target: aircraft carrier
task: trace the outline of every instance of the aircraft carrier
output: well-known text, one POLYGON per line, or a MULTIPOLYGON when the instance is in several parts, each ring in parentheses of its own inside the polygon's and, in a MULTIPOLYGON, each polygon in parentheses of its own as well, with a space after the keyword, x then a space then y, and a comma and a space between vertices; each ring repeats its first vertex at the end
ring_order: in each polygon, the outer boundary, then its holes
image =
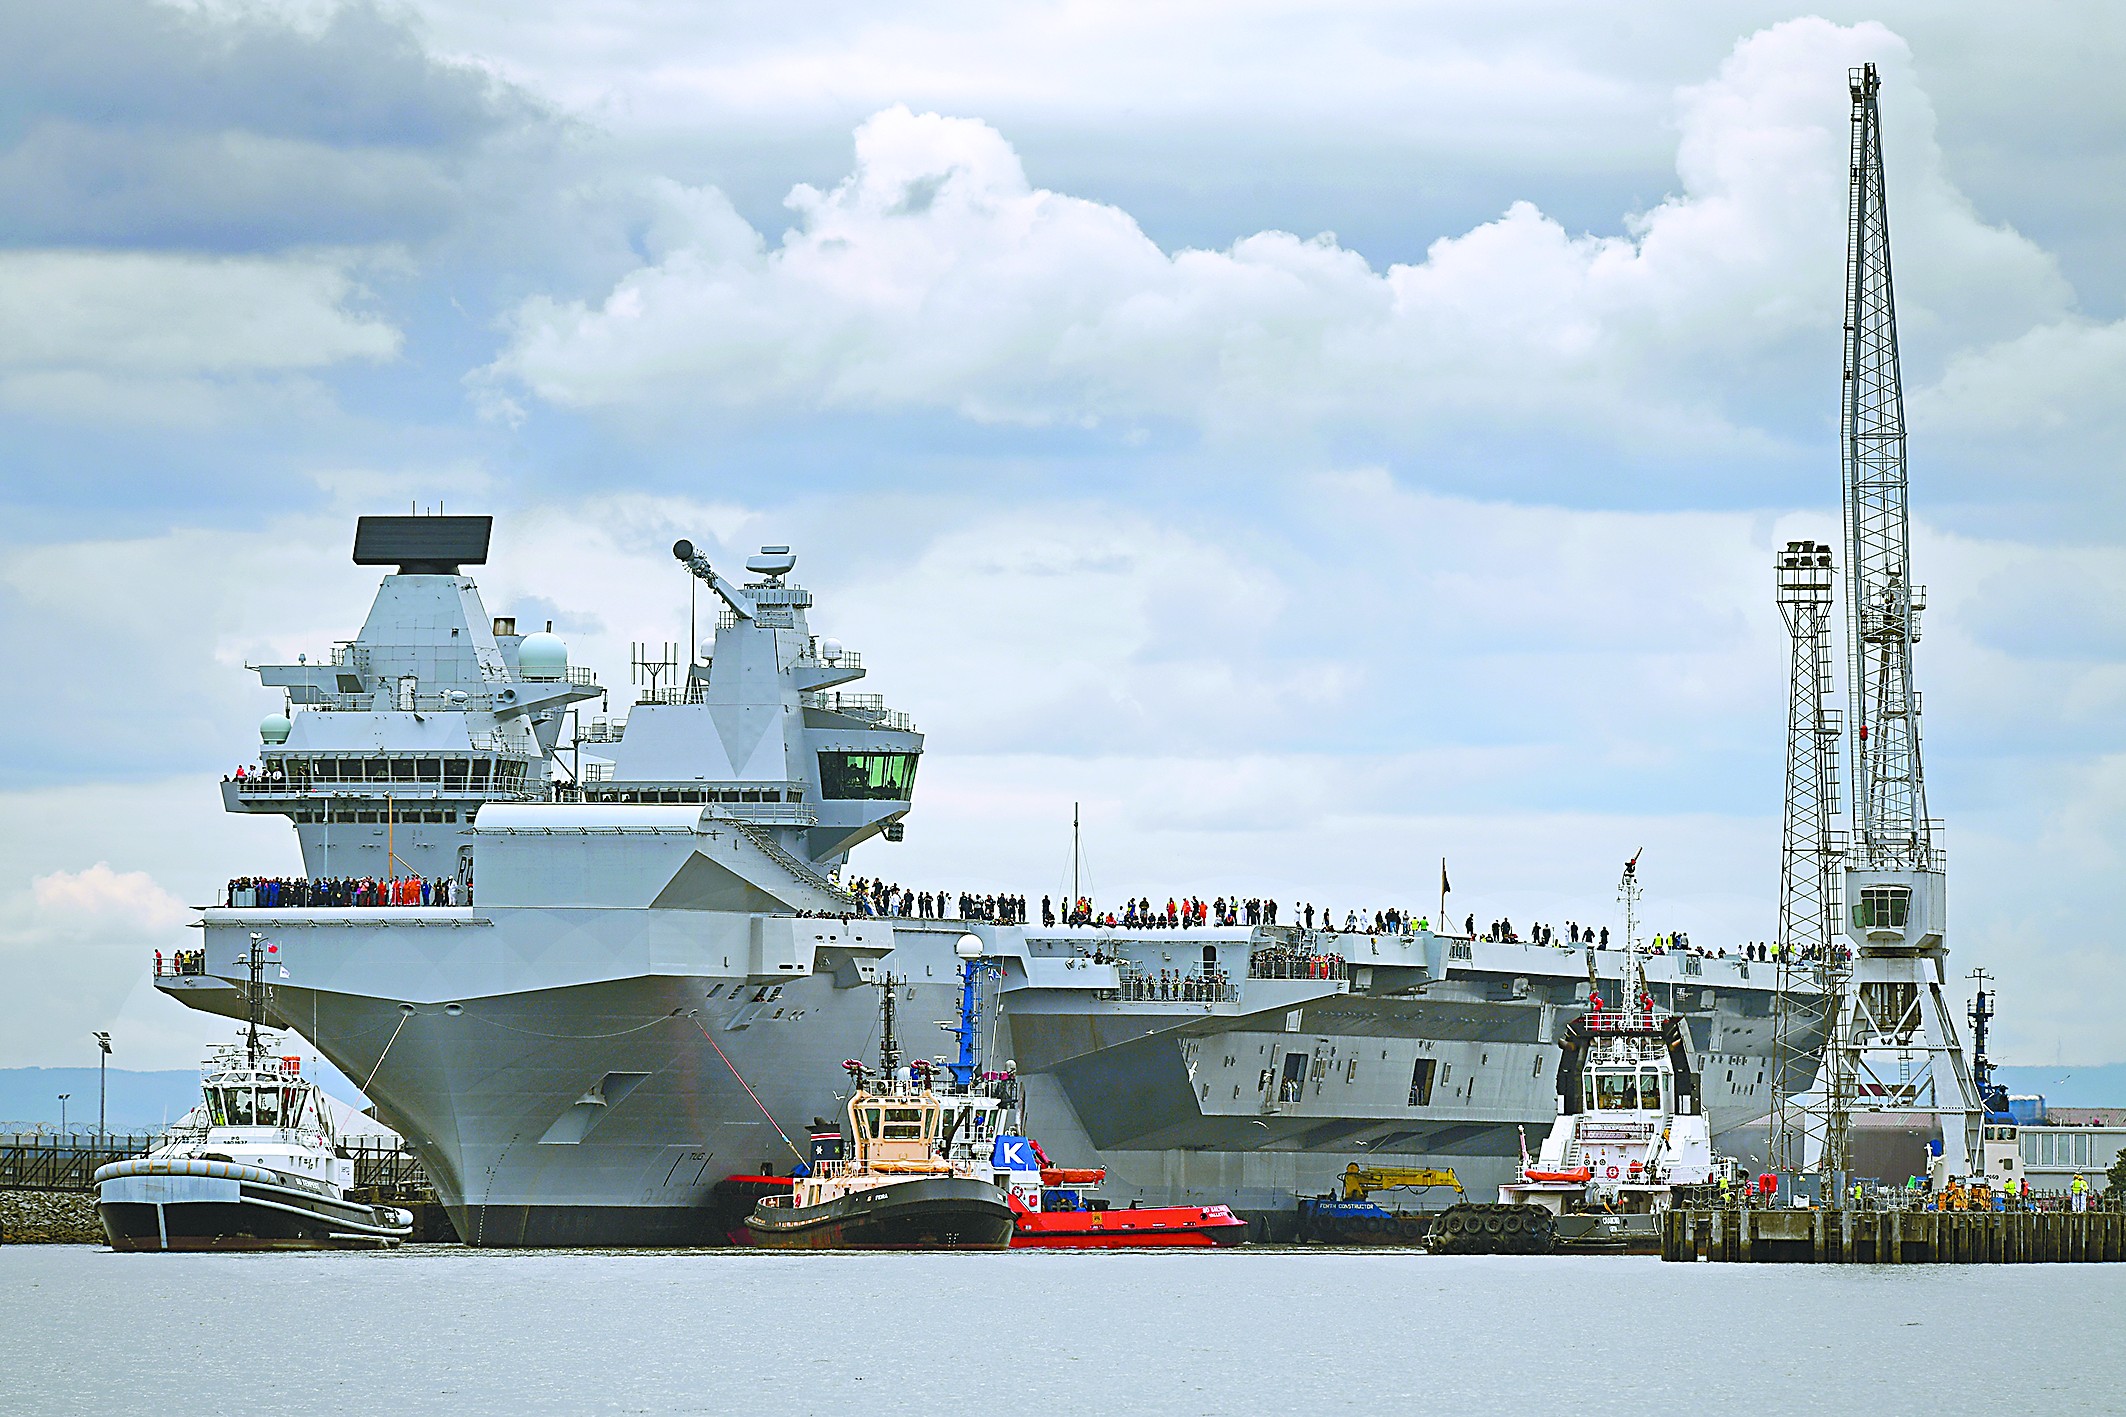
MULTIPOLYGON (((417 1151, 463 1238, 476 1246, 720 1244, 713 1190, 727 1176, 790 1167, 815 1119, 837 1117, 841 1062, 875 1048, 879 990, 890 973, 908 1019, 955 1015, 958 938, 973 932, 996 967, 992 1060, 1011 1059, 1024 1080, 1029 1126, 1059 1164, 1109 1167, 1112 1204, 1227 1203, 1252 1216, 1288 1220, 1297 1195, 1328 1192, 1349 1161, 1453 1167, 1475 1194, 1515 1173, 1523 1126, 1540 1135, 1554 1117, 1558 1032, 1597 984, 1611 990, 1623 952, 1470 939, 1431 930, 1329 931, 1286 924, 1153 930, 876 915, 845 888, 858 847, 901 838, 925 742, 904 714, 847 687, 865 676, 859 655, 813 633, 789 548, 764 547, 735 582, 684 541, 674 555, 720 606, 712 651, 654 661, 624 720, 584 715, 606 692, 553 635, 490 616, 465 568, 487 559, 488 517, 362 517, 354 560, 389 567, 361 632, 317 662, 255 666, 288 705, 262 723, 258 771, 221 784, 227 811, 287 816, 312 881, 425 881, 429 904, 296 905, 328 891, 239 885, 202 913, 198 960, 157 984, 187 1006, 240 1017, 252 936, 265 941, 271 1022, 297 1031, 354 1080, 417 1151)), ((1715 1134, 1763 1118, 1767 1109, 1776 966, 1669 951, 1646 968, 1659 1007, 1685 1018, 1715 1134)))

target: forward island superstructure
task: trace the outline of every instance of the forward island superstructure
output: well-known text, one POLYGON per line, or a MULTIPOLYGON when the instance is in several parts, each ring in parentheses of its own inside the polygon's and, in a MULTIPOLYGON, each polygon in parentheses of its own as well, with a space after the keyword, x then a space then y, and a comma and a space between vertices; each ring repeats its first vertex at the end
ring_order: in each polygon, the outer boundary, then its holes
MULTIPOLYGON (((878 993, 890 971, 907 1017, 953 1017, 963 935, 978 936, 1003 996, 993 1057, 1015 1059, 1028 1120, 1061 1166, 1106 1167, 1112 1204, 1231 1204, 1244 1213, 1289 1218, 1297 1195, 1327 1191, 1352 1161, 1447 1166, 1480 1187, 1517 1175, 1520 1127, 1550 1125, 1562 1026, 1626 966, 1623 952, 1475 940, 1422 929, 1350 933, 1282 925, 1149 929, 876 916, 843 885, 856 848, 901 839, 924 743, 905 715, 843 688, 864 675, 859 656, 813 633, 789 548, 764 547, 736 583, 683 541, 674 556, 724 607, 708 659, 644 690, 623 721, 581 713, 602 691, 553 636, 489 617, 463 567, 485 560, 487 518, 362 518, 355 559, 390 566, 364 629, 322 665, 262 666, 261 682, 286 690, 289 709, 262 724, 261 771, 223 785, 229 809, 290 816, 312 881, 416 879, 397 907, 252 905, 255 889, 203 910, 199 971, 157 980, 188 1006, 240 1017, 247 985, 239 963, 255 931, 278 947, 268 1010, 354 1079, 421 1156, 463 1239, 477 1245, 721 1243, 715 1183, 803 1159, 794 1136, 843 1110, 831 1080, 877 1044, 878 993)), ((1774 966, 1672 950, 1643 960, 1647 989, 1685 1031, 1715 1133, 1760 1119, 1768 1108, 1774 966)))

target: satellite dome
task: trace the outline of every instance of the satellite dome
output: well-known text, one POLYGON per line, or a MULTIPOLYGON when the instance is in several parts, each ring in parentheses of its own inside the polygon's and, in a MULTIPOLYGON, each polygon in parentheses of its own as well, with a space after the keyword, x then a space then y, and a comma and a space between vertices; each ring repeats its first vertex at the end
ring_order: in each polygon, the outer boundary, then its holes
POLYGON ((283 714, 275 713, 262 719, 259 728, 261 738, 264 743, 270 745, 278 745, 285 744, 291 734, 292 726, 290 719, 283 714))
POLYGON ((820 657, 830 664, 837 662, 843 657, 844 647, 838 639, 827 638, 820 641, 819 648, 820 657))
POLYGON ((549 632, 535 632, 523 640, 518 652, 518 665, 521 676, 529 680, 557 680, 565 677, 568 666, 568 656, 566 646, 562 640, 549 632))

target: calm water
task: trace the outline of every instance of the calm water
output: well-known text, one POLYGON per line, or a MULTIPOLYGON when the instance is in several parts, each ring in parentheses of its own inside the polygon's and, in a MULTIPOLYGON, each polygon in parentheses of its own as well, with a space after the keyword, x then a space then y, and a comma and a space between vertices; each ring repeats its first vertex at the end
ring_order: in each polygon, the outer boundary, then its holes
POLYGON ((1519 1259, 1264 1250, 1160 1255, 777 1256, 743 1253, 402 1252, 238 1256, 116 1255, 95 1247, 0 1247, 0 1411, 40 1413, 978 1413, 1030 1417, 1139 1413, 1632 1413, 1666 1417, 1784 1413, 2122 1413, 2126 1403, 2126 1266, 1897 1269, 1683 1266, 1630 1258, 1519 1259))

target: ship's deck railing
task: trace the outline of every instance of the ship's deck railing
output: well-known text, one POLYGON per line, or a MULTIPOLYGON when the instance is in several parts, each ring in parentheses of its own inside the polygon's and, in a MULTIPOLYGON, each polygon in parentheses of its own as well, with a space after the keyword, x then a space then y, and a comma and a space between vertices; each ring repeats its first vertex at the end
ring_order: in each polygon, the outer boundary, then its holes
POLYGON ((400 877, 391 879, 326 877, 316 878, 238 878, 228 882, 220 908, 234 909, 303 908, 446 908, 472 905, 472 887, 451 878, 400 877), (409 883, 426 879, 430 898, 422 901, 409 883), (402 890, 413 899, 390 899, 402 890))
POLYGON ((1129 964, 1120 968, 1116 997, 1133 1002, 1167 1002, 1200 1003, 1238 1002, 1240 995, 1239 987, 1220 970, 1207 976, 1201 972, 1159 971, 1154 974, 1129 964))
POLYGON ((908 713, 886 709, 882 695, 875 694, 847 694, 836 691, 807 691, 800 695, 801 705, 806 708, 852 717, 875 728, 897 731, 912 731, 912 719, 908 713))
POLYGON ((1315 953, 1285 947, 1253 950, 1249 958, 1248 977, 1260 979, 1317 979, 1340 980, 1349 978, 1349 964, 1342 955, 1315 953))

